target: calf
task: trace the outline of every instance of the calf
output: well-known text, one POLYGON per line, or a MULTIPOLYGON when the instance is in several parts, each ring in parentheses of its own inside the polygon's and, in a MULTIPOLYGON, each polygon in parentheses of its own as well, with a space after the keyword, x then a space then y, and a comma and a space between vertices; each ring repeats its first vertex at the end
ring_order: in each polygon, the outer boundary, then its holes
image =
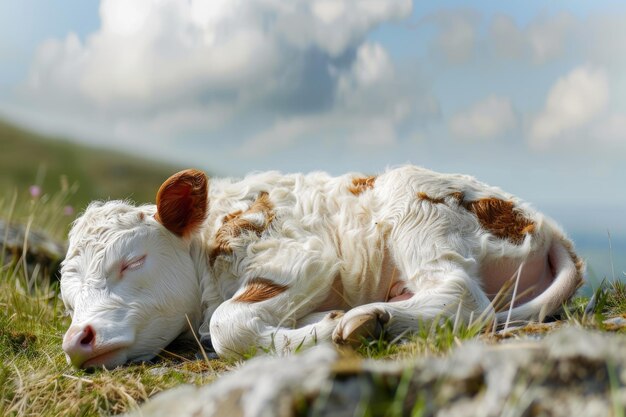
POLYGON ((282 175, 275 172, 255 174, 242 179, 208 179, 201 171, 189 170, 175 174, 161 186, 154 205, 135 206, 122 201, 93 202, 75 222, 69 234, 69 249, 62 268, 61 296, 73 320, 62 342, 69 361, 77 367, 103 366, 111 368, 129 361, 148 360, 191 327, 222 356, 239 356, 259 346, 283 353, 324 340, 350 344, 383 329, 390 335, 398 335, 440 319, 516 321, 539 320, 558 309, 580 286, 583 265, 556 224, 517 198, 467 176, 441 174, 408 165, 374 177, 355 174, 333 177, 323 173, 282 175), (498 310, 494 297, 508 299, 508 308, 498 310))

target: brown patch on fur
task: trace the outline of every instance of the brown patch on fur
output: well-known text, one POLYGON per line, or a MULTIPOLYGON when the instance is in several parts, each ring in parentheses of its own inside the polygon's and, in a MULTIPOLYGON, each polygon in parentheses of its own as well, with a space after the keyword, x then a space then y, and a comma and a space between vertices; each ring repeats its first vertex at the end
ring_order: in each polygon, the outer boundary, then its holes
POLYGON ((185 237, 199 227, 204 221, 206 217, 208 206, 207 194, 208 180, 205 174, 199 170, 189 169, 174 174, 161 185, 156 197, 157 212, 154 217, 169 230, 178 236, 185 237))
POLYGON ((465 198, 465 197, 464 193, 459 191, 460 192, 454 192, 449 195, 456 200, 458 204, 462 204, 464 202, 465 198))
POLYGON ((519 212, 515 210, 515 206, 513 202, 494 198, 486 198, 476 201, 464 202, 462 206, 475 214, 483 228, 487 230, 497 237, 502 239, 506 239, 515 244, 521 244, 528 233, 532 233, 535 227, 534 223, 527 219, 519 212))
POLYGON ((365 191, 374 187, 376 176, 371 176, 367 177, 363 177, 355 178, 352 181, 352 185, 347 188, 353 195, 357 196, 365 191))
POLYGON ((210 265, 214 263, 217 256, 224 254, 232 254, 232 249, 230 245, 231 239, 238 237, 245 231, 249 231, 254 233, 260 237, 274 219, 273 205, 270 203, 268 192, 261 192, 257 198, 248 209, 244 212, 240 210, 229 214, 224 217, 222 226, 218 230, 216 234, 214 247, 209 255, 210 265), (241 218, 248 214, 254 214, 257 213, 262 213, 265 221, 262 225, 253 223, 249 220, 241 218))
POLYGON ((233 301, 251 303, 261 302, 272 298, 282 293, 288 289, 289 286, 278 284, 268 279, 262 278, 254 278, 247 282, 244 292, 233 298, 233 301))
POLYGON ((423 192, 418 192, 417 196, 420 200, 427 201, 434 204, 442 204, 446 201, 442 198, 434 198, 423 192))
POLYGON ((240 216, 243 212, 242 210, 238 210, 238 211, 231 213, 223 217, 223 223, 231 222, 233 220, 240 216))

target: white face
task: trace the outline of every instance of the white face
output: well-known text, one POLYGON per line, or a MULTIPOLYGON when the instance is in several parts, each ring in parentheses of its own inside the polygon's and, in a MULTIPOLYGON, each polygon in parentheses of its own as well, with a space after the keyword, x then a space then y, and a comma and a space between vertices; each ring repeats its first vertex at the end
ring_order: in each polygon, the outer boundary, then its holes
POLYGON ((92 204, 75 223, 70 233, 68 254, 62 266, 61 297, 73 320, 62 342, 69 362, 75 366, 84 368, 98 366, 112 368, 129 361, 138 361, 150 359, 188 328, 187 314, 191 321, 201 307, 200 292, 194 266, 189 251, 189 242, 171 233, 153 218, 155 206, 134 207, 119 201, 92 204))

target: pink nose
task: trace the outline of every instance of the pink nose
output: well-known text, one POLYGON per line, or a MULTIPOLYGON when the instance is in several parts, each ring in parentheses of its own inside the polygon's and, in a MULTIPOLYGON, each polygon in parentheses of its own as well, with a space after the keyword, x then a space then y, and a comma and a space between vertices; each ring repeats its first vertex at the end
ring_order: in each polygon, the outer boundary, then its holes
POLYGON ((80 365, 84 360, 94 355, 94 350, 96 335, 94 328, 90 325, 84 326, 71 326, 66 333, 63 339, 62 347, 65 352, 72 363, 76 366, 80 365))

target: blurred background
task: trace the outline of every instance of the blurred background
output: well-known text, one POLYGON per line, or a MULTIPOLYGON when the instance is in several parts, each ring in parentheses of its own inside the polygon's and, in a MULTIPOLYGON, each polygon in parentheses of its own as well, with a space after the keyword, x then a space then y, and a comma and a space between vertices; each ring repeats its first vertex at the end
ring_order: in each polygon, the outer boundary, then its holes
POLYGON ((250 171, 272 169, 285 172, 323 170, 336 174, 352 171, 376 173, 394 165, 412 163, 440 171, 468 173, 523 198, 559 221, 588 260, 590 282, 624 277, 626 266, 626 4, 622 1, 471 1, 358 0, 63 0, 10 0, 0 2, 0 208, 17 195, 34 201, 62 192, 64 201, 56 203, 68 223, 93 199, 128 198, 150 203, 159 184, 176 169, 194 166, 218 176, 240 176, 250 171))

